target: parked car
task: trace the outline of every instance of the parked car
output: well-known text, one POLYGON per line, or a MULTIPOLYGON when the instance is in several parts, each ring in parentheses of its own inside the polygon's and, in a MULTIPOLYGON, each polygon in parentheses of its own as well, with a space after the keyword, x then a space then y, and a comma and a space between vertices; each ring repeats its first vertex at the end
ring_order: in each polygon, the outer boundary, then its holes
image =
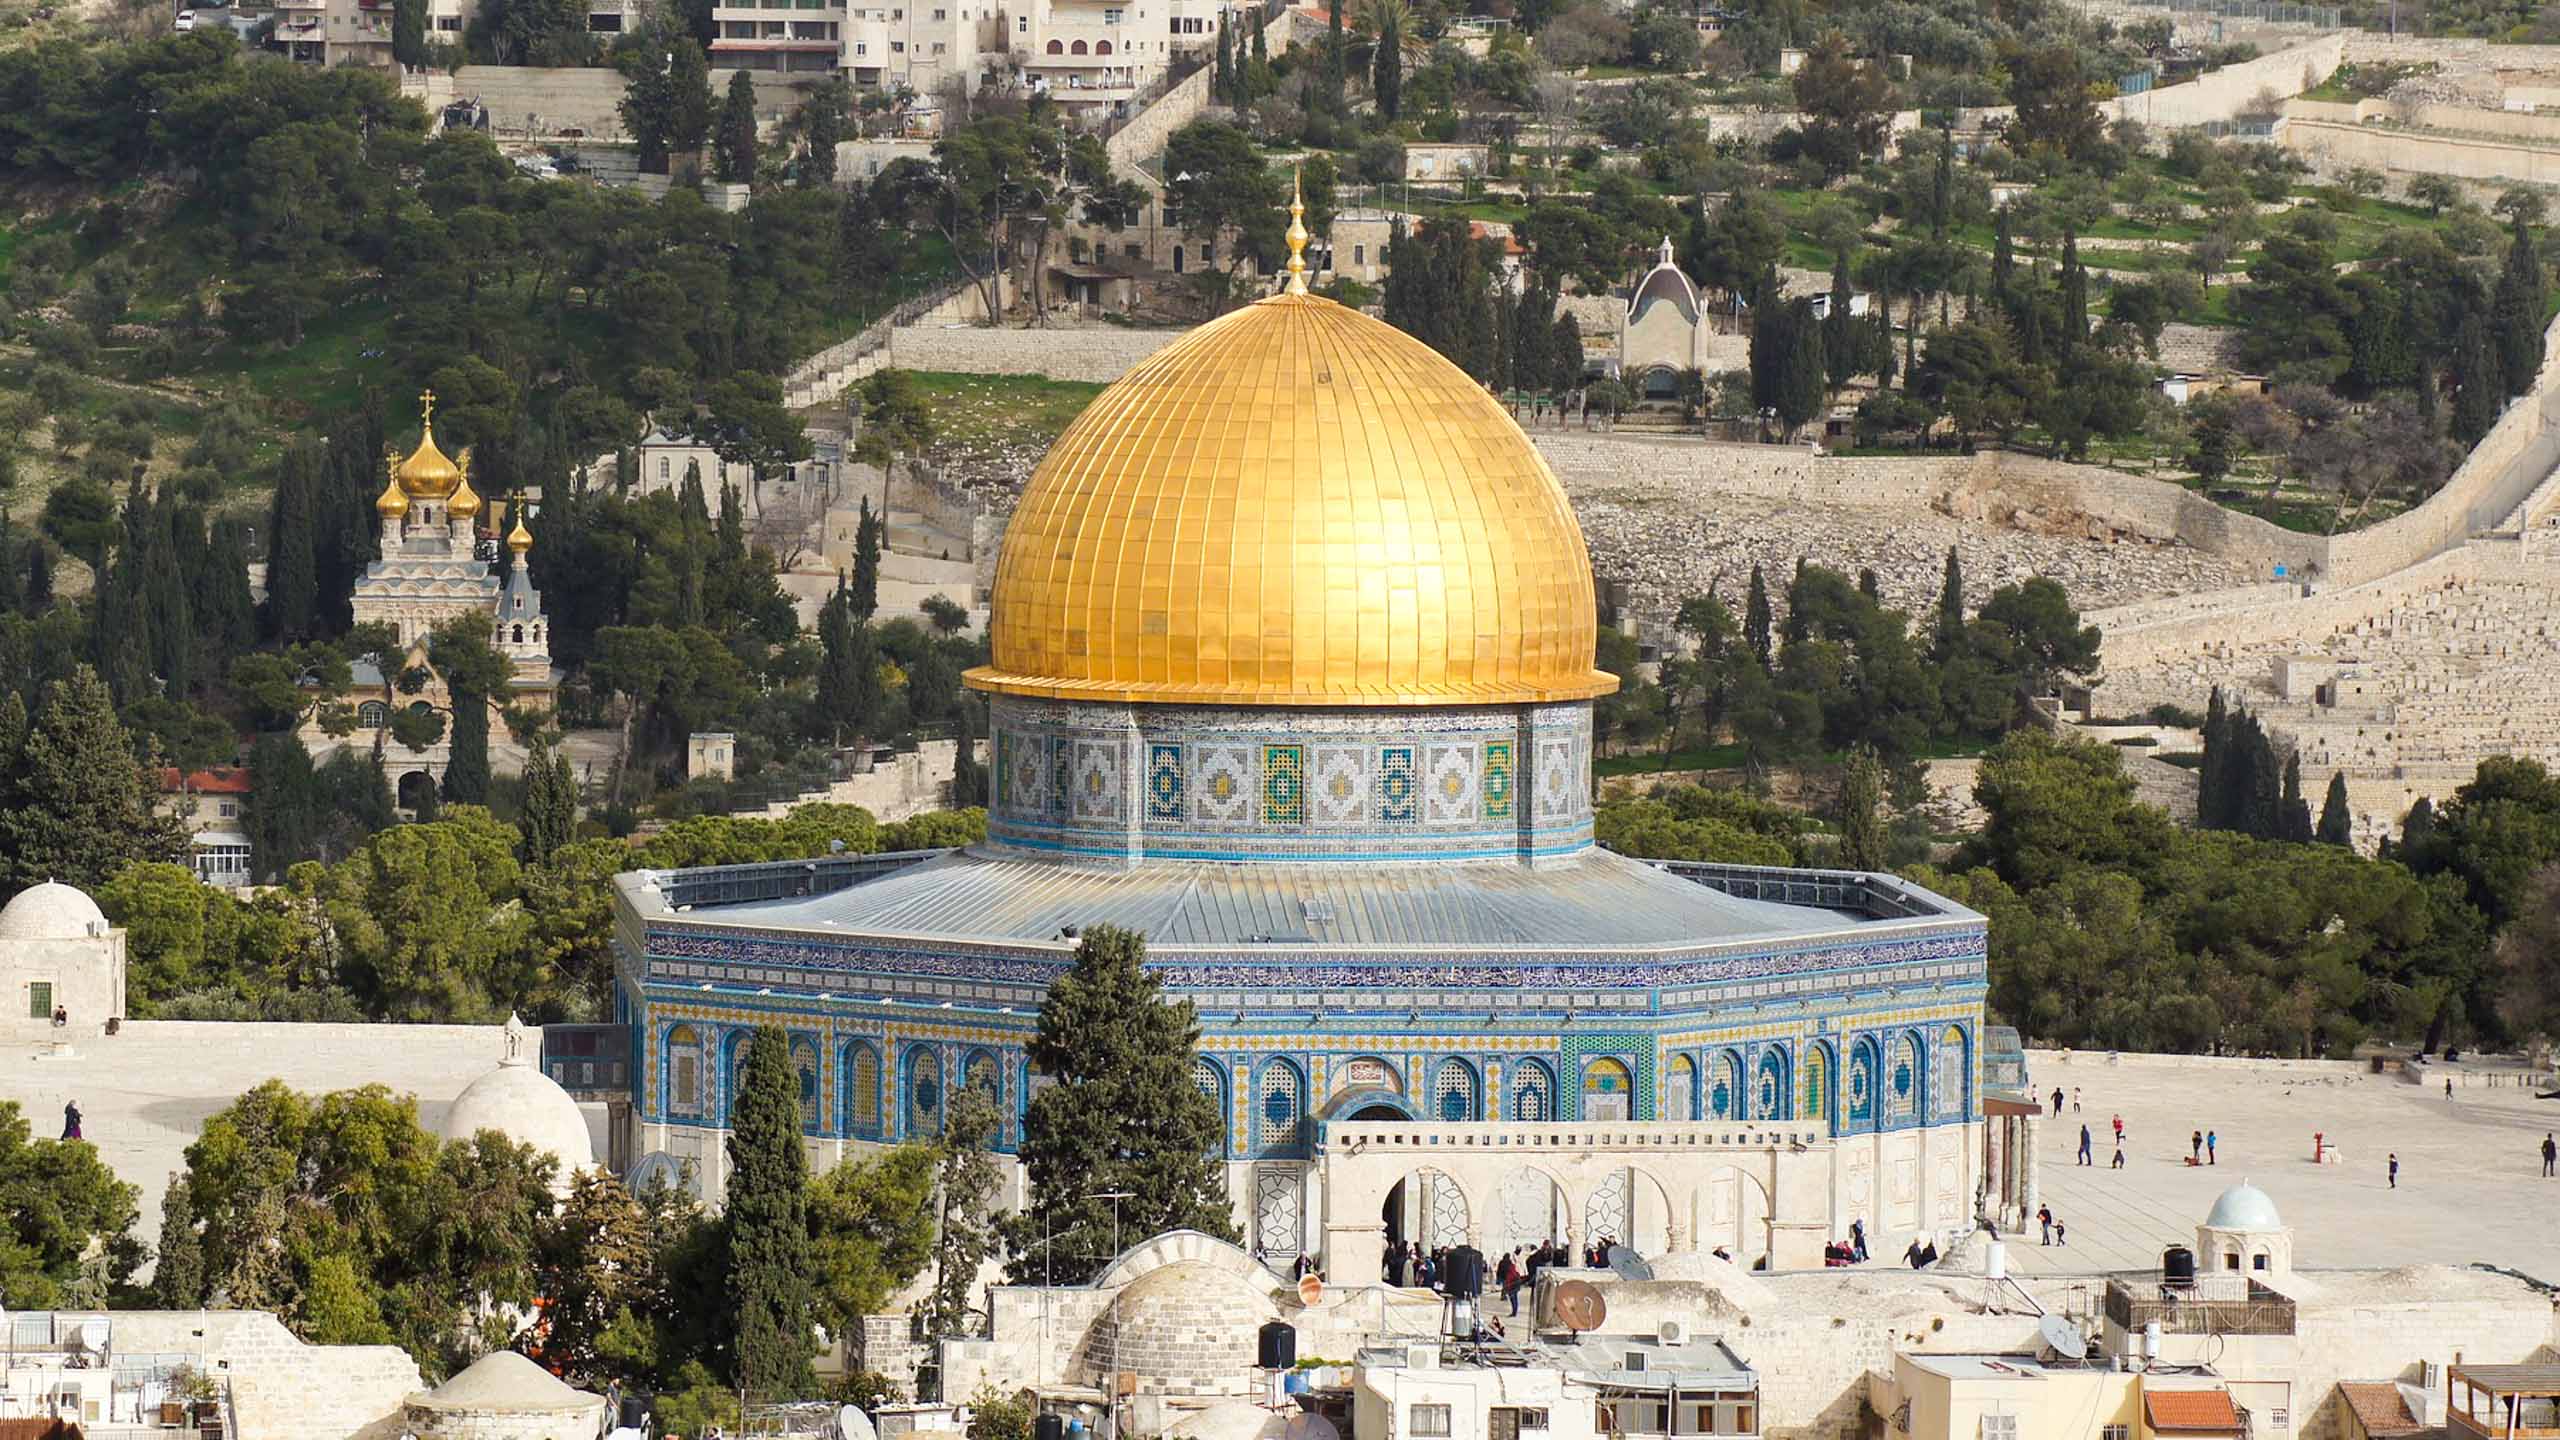
POLYGON ((192 8, 178 10, 173 28, 180 33, 193 31, 196 24, 196 14, 192 8))

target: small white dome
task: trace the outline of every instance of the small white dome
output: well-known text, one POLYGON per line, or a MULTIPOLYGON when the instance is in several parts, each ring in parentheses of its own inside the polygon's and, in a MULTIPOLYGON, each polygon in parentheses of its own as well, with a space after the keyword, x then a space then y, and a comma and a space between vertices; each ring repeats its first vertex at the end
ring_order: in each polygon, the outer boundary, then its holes
POLYGON ((70 885, 48 881, 21 892, 0 909, 0 940, 30 940, 84 938, 103 932, 107 922, 102 912, 89 895, 70 885))
POLYGON ((2284 1227, 2271 1196, 2244 1180, 2227 1190, 2218 1198, 2205 1222, 2207 1228, 2239 1230, 2276 1230, 2284 1227))
POLYGON ((560 1086, 527 1061, 507 1061, 475 1081, 456 1098, 446 1116, 442 1131, 448 1140, 465 1140, 483 1130, 494 1130, 510 1139, 553 1155, 561 1162, 554 1184, 564 1188, 571 1172, 594 1167, 594 1157, 589 1127, 576 1102, 560 1086))
POLYGON ((438 1410, 460 1410, 526 1414, 560 1412, 593 1414, 603 1407, 602 1397, 570 1387, 522 1355, 511 1351, 494 1351, 412 1403, 438 1410))

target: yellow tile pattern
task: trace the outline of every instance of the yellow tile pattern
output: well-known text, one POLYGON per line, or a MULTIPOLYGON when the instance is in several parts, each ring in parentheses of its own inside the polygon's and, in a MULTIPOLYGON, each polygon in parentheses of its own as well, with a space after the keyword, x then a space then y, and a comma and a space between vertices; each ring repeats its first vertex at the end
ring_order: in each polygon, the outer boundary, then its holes
POLYGON ((1386 705, 1557 701, 1607 694, 1615 678, 1594 669, 1594 591, 1583 535, 1552 472, 1497 401, 1433 350, 1387 325, 1317 296, 1282 294, 1232 312, 1163 349, 1095 400, 1061 437, 1031 479, 1003 543, 993 594, 992 664, 968 675, 977 689, 1055 698, 1218 704, 1386 705))

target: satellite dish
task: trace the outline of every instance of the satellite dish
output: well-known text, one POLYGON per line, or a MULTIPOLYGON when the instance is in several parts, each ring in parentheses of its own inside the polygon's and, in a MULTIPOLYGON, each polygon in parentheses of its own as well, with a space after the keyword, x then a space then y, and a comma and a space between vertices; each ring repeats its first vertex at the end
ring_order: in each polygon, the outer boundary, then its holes
POLYGON ((701 1200, 698 1172, 677 1157, 665 1151, 653 1151, 634 1164, 625 1178, 626 1188, 636 1196, 654 1186, 663 1186, 673 1192, 701 1200))
POLYGON ((2086 1351, 2086 1341, 2077 1324, 2067 1317, 2059 1314, 2048 1314, 2039 1323, 2039 1334, 2045 1344, 2059 1355, 2074 1358, 2082 1357, 2086 1351))
POLYGON ((1588 1282, 1579 1280, 1567 1280, 1558 1285, 1552 1304, 1554 1316, 1566 1329, 1579 1333, 1595 1330, 1607 1319, 1607 1305, 1599 1290, 1588 1282))
POLYGON ((1337 1427, 1323 1416, 1313 1411, 1302 1409, 1289 1417, 1283 1429, 1283 1440, 1338 1440, 1339 1432, 1337 1427))
POLYGON ((1651 1281, 1654 1277, 1650 1264, 1625 1244, 1611 1244, 1604 1257, 1607 1267, 1622 1279, 1633 1281, 1651 1281))
POLYGON ((859 1407, 849 1404, 839 1407, 832 1420, 831 1434, 834 1440, 876 1440, 876 1431, 871 1419, 859 1407))
POLYGON ((81 1322, 74 1334, 74 1343, 80 1351, 93 1355, 103 1355, 108 1348, 109 1338, 108 1326, 105 1321, 93 1319, 81 1322))
POLYGON ((1296 1288, 1300 1303, 1304 1306, 1312 1308, 1321 1301, 1325 1287, 1318 1274, 1310 1273, 1300 1278, 1296 1288))

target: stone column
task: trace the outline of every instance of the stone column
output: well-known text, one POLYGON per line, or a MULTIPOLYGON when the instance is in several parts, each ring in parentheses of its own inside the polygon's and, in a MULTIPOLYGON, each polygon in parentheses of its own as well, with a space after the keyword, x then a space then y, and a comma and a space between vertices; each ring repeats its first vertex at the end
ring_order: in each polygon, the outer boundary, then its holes
POLYGON ((2020 1211, 2022 1230, 2027 1218, 2033 1216, 2040 1204, 2039 1166, 2040 1162, 2040 1119, 2036 1114, 2022 1117, 2021 1153, 2018 1157, 2018 1172, 2020 1184, 2020 1211))

